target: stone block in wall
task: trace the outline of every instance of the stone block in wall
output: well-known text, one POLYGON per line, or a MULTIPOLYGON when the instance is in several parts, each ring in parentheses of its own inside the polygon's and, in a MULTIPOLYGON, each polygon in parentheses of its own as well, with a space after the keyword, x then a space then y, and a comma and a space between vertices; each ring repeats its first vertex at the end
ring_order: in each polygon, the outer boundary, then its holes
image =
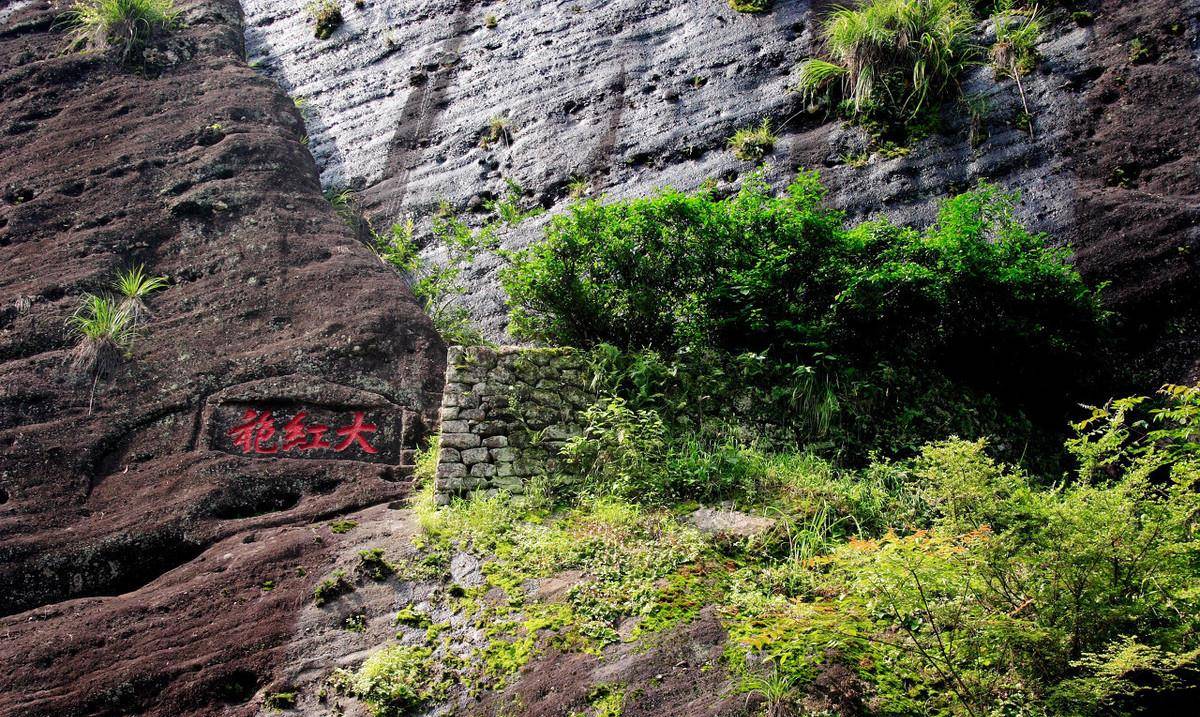
POLYGON ((489 459, 489 449, 485 447, 479 447, 465 450, 461 452, 462 463, 468 466, 478 463, 486 463, 489 459))
POLYGON ((461 450, 479 447, 481 440, 480 436, 476 434, 463 432, 465 433, 442 433, 439 440, 439 446, 461 450))

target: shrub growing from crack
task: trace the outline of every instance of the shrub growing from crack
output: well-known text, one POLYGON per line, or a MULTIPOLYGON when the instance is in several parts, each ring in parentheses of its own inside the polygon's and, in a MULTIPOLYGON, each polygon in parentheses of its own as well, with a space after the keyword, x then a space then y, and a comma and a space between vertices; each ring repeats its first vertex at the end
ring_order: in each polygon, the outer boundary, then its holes
POLYGON ((344 594, 347 594, 354 591, 354 587, 346 578, 344 571, 336 569, 330 576, 317 585, 313 592, 314 602, 318 607, 344 594))
POLYGON ((328 39, 344 22, 340 4, 337 0, 317 0, 307 5, 307 11, 315 23, 314 36, 320 40, 328 39))
POLYGON ((729 6, 734 10, 741 13, 758 13, 767 11, 771 5, 771 0, 729 0, 729 6))
MULTIPOLYGON (((1041 27, 1035 12, 1027 15, 1015 13, 1000 14, 995 17, 996 29, 996 41, 990 51, 992 63, 998 77, 1008 77, 1016 83, 1022 103, 1025 116, 1031 116, 1021 80, 1021 76, 1028 74, 1036 64, 1038 55, 1036 46, 1040 38, 1041 27)), ((1032 125, 1030 121, 1029 128, 1032 136, 1032 125)))
POLYGON ((141 56, 141 52, 156 34, 167 32, 178 24, 179 13, 172 0, 79 0, 62 18, 63 23, 69 27, 72 46, 76 48, 117 48, 122 62, 130 62, 141 56))

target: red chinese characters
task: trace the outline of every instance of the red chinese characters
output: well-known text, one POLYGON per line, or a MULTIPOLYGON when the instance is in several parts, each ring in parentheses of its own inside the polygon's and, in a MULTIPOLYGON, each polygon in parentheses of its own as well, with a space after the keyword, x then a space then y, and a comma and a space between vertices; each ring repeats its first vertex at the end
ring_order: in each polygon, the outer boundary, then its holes
POLYGON ((269 454, 308 453, 315 451, 329 451, 340 453, 354 447, 368 454, 377 454, 378 450, 369 443, 367 436, 378 431, 374 423, 366 423, 364 412, 355 410, 351 424, 336 429, 333 433, 342 439, 334 443, 324 438, 331 426, 318 423, 307 423, 308 413, 302 409, 282 426, 282 432, 277 431, 272 412, 246 409, 241 422, 226 432, 243 454, 269 454))

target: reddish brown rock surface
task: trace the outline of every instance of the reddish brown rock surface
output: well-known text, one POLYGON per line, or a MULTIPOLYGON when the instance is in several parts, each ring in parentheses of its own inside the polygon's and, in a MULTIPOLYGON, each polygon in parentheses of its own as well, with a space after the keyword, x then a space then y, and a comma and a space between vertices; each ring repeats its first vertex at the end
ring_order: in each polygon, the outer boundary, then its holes
POLYGON ((42 1, 10 5, 0 26, 0 543, 0 715, 205 714, 254 712, 246 701, 268 680, 272 656, 291 633, 296 603, 309 598, 315 578, 295 578, 295 570, 319 562, 324 549, 310 522, 405 495, 409 451, 435 419, 444 369, 444 346, 400 280, 351 234, 321 195, 301 118, 288 97, 243 62, 241 11, 235 0, 194 0, 182 4, 186 27, 153 47, 145 72, 119 66, 101 54, 66 53, 64 34, 52 24, 66 6, 42 1), (126 360, 97 384, 94 410, 89 413, 89 380, 69 375, 66 364, 75 341, 63 325, 85 292, 104 292, 118 269, 142 263, 171 283, 148 301, 153 314, 126 360), (278 432, 258 446, 274 454, 244 456, 227 425, 248 409, 275 411, 278 432), (282 452, 283 421, 303 411, 328 426, 329 449, 282 452), (378 430, 363 437, 379 442, 374 456, 357 440, 337 452, 334 431, 359 414, 378 430))

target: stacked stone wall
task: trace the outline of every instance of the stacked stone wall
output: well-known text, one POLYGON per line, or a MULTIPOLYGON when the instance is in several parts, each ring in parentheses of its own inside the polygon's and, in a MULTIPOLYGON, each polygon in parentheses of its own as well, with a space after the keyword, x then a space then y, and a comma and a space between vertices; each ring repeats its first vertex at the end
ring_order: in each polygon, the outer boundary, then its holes
POLYGON ((442 403, 436 487, 438 502, 445 505, 455 496, 504 491, 514 494, 524 493, 527 478, 555 471, 558 452, 565 442, 581 431, 577 416, 592 403, 596 396, 589 388, 591 377, 584 357, 572 349, 535 349, 520 347, 480 348, 451 347, 448 354, 445 386, 442 403))

